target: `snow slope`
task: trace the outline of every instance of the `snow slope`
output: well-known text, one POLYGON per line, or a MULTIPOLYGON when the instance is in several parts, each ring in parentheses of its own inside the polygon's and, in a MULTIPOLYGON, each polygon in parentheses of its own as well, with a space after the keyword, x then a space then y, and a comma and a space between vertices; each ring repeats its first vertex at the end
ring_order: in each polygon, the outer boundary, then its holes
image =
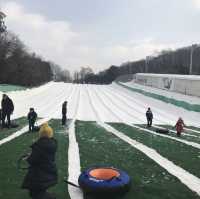
MULTIPOLYGON (((199 126, 199 121, 200 113, 189 111, 171 104, 166 103, 126 89, 116 84, 106 85, 89 85, 58 83, 51 82, 43 86, 30 90, 11 92, 8 94, 14 100, 15 108, 13 118, 17 118, 26 115, 30 107, 34 107, 41 118, 61 118, 61 110, 63 101, 68 100, 68 117, 73 119, 69 127, 69 141, 70 145, 69 150, 69 171, 72 175, 69 176, 69 180, 76 183, 77 177, 80 172, 80 161, 78 145, 75 138, 75 134, 74 123, 76 119, 88 121, 96 121, 103 127, 141 151, 162 166, 165 163, 163 167, 173 175, 180 179, 186 186, 200 195, 200 191, 199 187, 200 181, 199 179, 163 157, 154 150, 126 137, 122 133, 113 129, 103 122, 123 122, 127 124, 137 124, 146 123, 145 114, 147 107, 151 107, 154 114, 154 123, 159 124, 174 124, 179 116, 183 117, 184 120, 187 125, 199 126)), ((72 199, 83 198, 82 193, 70 187, 69 192, 72 199)), ((178 141, 190 145, 199 149, 199 144, 176 139, 178 141)), ((156 134, 146 129, 150 133, 156 134)), ((22 133, 21 130, 18 134, 22 133)))
MULTIPOLYGON (((70 118, 88 121, 98 121, 99 116, 103 122, 122 122, 138 124, 146 123, 145 114, 147 107, 151 107, 154 114, 154 124, 174 124, 178 117, 181 116, 187 125, 191 125, 198 126, 199 124, 200 113, 189 111, 171 104, 166 103, 123 88, 117 84, 107 85, 91 85, 71 84, 51 82, 38 88, 30 89, 23 91, 10 92, 8 95, 13 99, 15 106, 15 110, 12 118, 17 118, 22 116, 26 116, 30 107, 34 107, 38 113, 39 117, 46 118, 50 117, 53 118, 61 118, 61 109, 63 101, 68 100, 68 118, 70 118), (97 114, 92 107, 91 102, 92 101, 93 106, 97 107, 97 114)), ((195 98, 187 96, 187 100, 192 100, 195 98)))

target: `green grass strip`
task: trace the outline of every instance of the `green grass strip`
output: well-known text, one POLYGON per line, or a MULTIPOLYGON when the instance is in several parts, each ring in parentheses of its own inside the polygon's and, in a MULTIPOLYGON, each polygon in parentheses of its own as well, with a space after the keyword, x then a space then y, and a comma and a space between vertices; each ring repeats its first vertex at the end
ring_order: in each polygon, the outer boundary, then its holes
MULTIPOLYGON (((17 168, 16 163, 19 157, 24 154, 30 151, 29 147, 32 143, 38 139, 38 133, 27 133, 0 147, 0 155, 1 159, 0 170, 0 198, 5 199, 13 199, 11 198, 20 199, 24 198, 29 199, 31 198, 28 195, 28 191, 20 188, 22 182, 26 171, 19 171, 17 168)), ((56 194, 57 198, 62 199, 68 199, 70 198, 68 194, 67 185, 63 181, 63 177, 68 175, 68 171, 67 167, 68 163, 68 136, 65 132, 65 129, 60 125, 62 121, 58 120, 53 120, 49 123, 53 128, 55 133, 55 137, 58 142, 58 149, 56 159, 58 169, 59 179, 59 183, 48 191, 52 192, 56 194)))
MULTIPOLYGON (((178 137, 178 139, 185 140, 193 142, 198 143, 200 144, 200 134, 196 133, 196 134, 192 132, 193 133, 188 133, 188 134, 198 136, 198 137, 187 136, 187 134, 181 135, 182 136, 178 137)), ((167 135, 169 136, 177 138, 177 137, 176 133, 172 132, 168 134, 167 135)), ((172 130, 171 126, 165 125, 159 125, 166 128, 170 130, 171 128, 172 130)), ((152 126, 151 128, 148 128, 149 130, 156 131, 156 128, 152 126)), ((146 125, 142 125, 140 124, 136 126, 138 126, 144 128, 146 128, 146 125)), ((185 132, 186 133, 189 131, 185 132)))
MULTIPOLYGON (((82 170, 96 165, 109 166, 113 166, 121 169, 125 171, 129 174, 132 179, 132 183, 131 190, 122 198, 127 199, 171 199, 195 199, 199 198, 196 194, 191 191, 175 177, 170 174, 152 160, 138 150, 128 144, 117 137, 108 132, 104 129, 100 127, 94 122, 86 122, 76 121, 76 135, 79 146, 80 155, 81 163, 82 170)), ((85 199, 89 199, 91 197, 86 196, 85 199)))
POLYGON ((10 122, 20 125, 16 128, 1 128, 0 126, 0 140, 7 137, 13 133, 14 133, 22 128, 27 125, 28 125, 28 122, 26 117, 23 117, 15 120, 13 120, 10 122))
POLYGON ((25 88, 27 87, 13 85, 5 84, 0 84, 0 91, 3 92, 18 91, 27 89, 25 88))
POLYGON ((115 82, 119 85, 125 88, 130 90, 144 95, 161 101, 172 104, 179 107, 183 108, 187 110, 196 112, 200 112, 200 105, 198 104, 191 104, 187 102, 180 100, 176 100, 178 99, 171 98, 161 95, 145 91, 145 90, 134 88, 124 85, 119 82, 115 82))
POLYGON ((137 141, 142 143, 147 146, 154 149, 163 156, 168 159, 175 163, 176 165, 181 167, 186 170, 195 175, 200 178, 200 172, 199 168, 200 162, 200 150, 197 149, 193 147, 167 138, 155 135, 152 134, 147 132, 141 131, 133 127, 129 126, 125 124, 120 124, 112 123, 111 126, 122 132, 131 138, 137 141))

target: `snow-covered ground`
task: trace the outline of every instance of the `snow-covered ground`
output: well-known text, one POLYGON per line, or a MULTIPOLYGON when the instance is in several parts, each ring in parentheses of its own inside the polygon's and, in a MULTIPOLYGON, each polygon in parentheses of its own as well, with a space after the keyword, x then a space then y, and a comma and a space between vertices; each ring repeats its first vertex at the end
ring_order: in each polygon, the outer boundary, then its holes
MULTIPOLYGON (((136 124, 146 123, 145 113, 147 108, 151 106, 154 116, 154 124, 169 124, 174 125, 178 117, 182 117, 187 125, 199 126, 200 113, 189 111, 171 104, 160 101, 126 89, 114 83, 110 85, 88 85, 60 83, 51 82, 40 87, 23 91, 18 91, 7 93, 13 99, 15 106, 15 110, 12 118, 17 118, 22 116, 26 116, 30 107, 34 107, 40 117, 49 118, 61 118, 61 110, 62 104, 66 99, 68 102, 68 118, 90 121, 119 122, 134 123, 136 124)), ((196 103, 200 103, 200 99, 188 96, 177 94, 169 93, 179 99, 196 103)), ((155 93, 165 94, 164 91, 157 89, 155 93)))

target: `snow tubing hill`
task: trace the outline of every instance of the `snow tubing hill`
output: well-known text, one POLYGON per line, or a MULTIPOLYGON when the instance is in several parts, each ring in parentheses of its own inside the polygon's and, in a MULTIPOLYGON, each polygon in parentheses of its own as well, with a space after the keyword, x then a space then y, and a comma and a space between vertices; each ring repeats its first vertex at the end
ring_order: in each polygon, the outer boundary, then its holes
POLYGON ((82 172, 80 176, 78 181, 80 186, 83 191, 83 192, 92 194, 97 195, 114 195, 123 194, 127 192, 129 190, 131 182, 130 178, 127 173, 121 170, 115 169, 117 168, 107 167, 96 167, 94 168, 90 168, 82 172))

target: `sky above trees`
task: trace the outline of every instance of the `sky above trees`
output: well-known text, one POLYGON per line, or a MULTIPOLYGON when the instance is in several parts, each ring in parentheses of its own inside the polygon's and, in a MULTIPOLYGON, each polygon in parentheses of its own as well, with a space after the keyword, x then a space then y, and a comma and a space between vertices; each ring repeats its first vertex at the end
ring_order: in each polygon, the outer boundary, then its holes
POLYGON ((11 1, 7 0, 1 0, 0 8, 7 14, 6 23, 9 30, 17 34, 23 42, 27 45, 29 50, 35 52, 44 58, 53 61, 63 67, 72 71, 88 66, 95 71, 103 70, 111 65, 119 65, 124 62, 137 60, 145 57, 149 55, 154 55, 164 49, 173 49, 193 44, 194 43, 200 43, 200 39, 199 35, 200 31, 199 21, 200 17, 200 0, 170 0, 166 1, 160 0, 73 0, 60 0, 56 1, 42 0, 15 0, 11 1))

